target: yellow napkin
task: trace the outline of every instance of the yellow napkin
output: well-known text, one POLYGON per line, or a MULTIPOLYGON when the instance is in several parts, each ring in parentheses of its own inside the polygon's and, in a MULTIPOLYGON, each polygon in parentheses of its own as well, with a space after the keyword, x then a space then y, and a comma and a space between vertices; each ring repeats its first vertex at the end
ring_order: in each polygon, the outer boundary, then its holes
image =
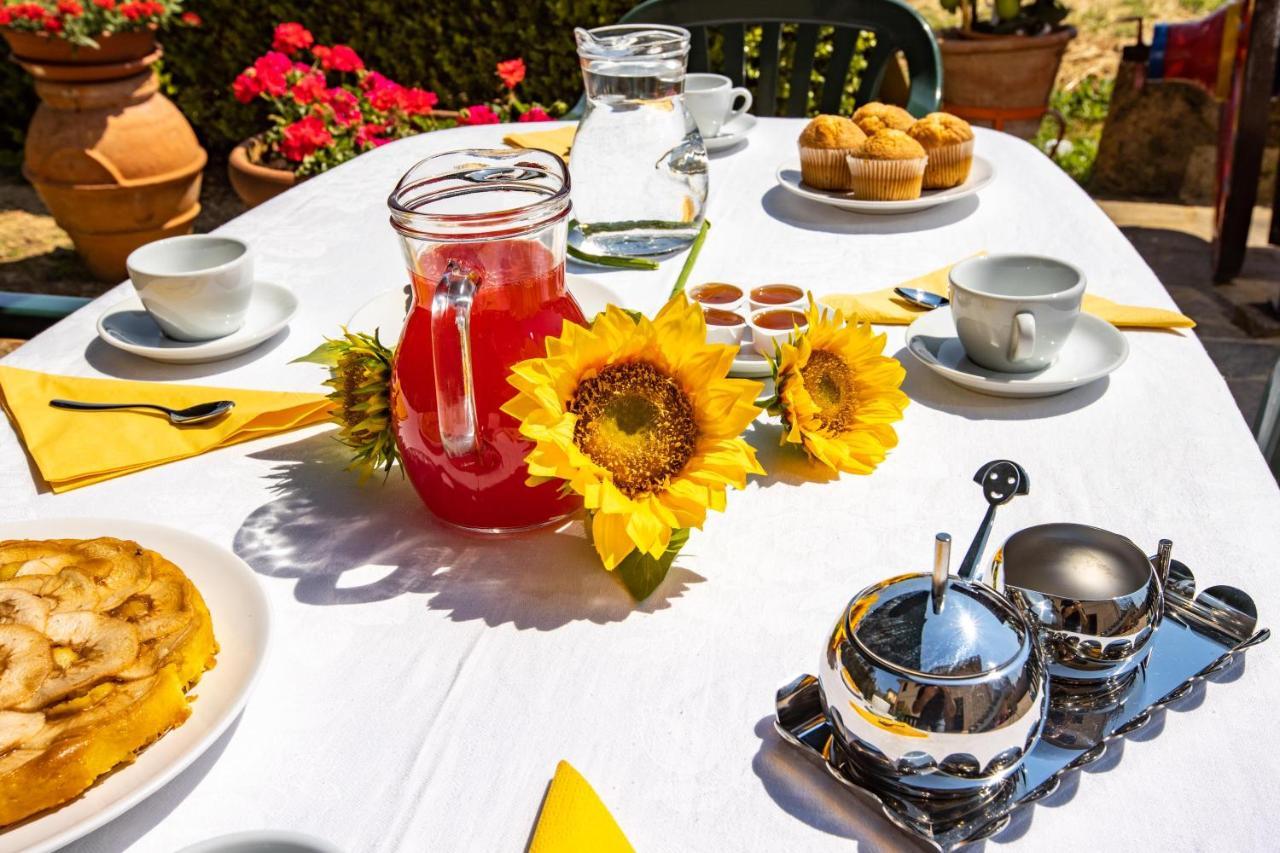
POLYGON ((567 761, 560 761, 542 807, 528 853, 634 853, 634 850, 611 815, 589 783, 567 761))
POLYGON ((271 392, 57 376, 0 365, 0 399, 40 471, 55 492, 62 492, 236 443, 325 421, 332 402, 320 394, 271 392), (87 413, 59 409, 47 405, 52 398, 91 402, 143 402, 178 408, 229 398, 237 404, 224 418, 205 424, 176 428, 160 413, 147 414, 140 410, 87 413))
POLYGON ((550 151, 558 155, 567 161, 577 129, 577 124, 571 124, 550 130, 538 131, 514 131, 504 136, 502 141, 507 145, 520 148, 535 148, 550 151))
MULTIPOLYGON (((893 293, 893 287, 880 290, 854 294, 833 294, 821 297, 820 301, 842 312, 847 316, 854 315, 871 323, 893 325, 908 324, 927 309, 917 307, 893 293)), ((1122 304, 1085 292, 1081 309, 1122 328, 1190 328, 1195 326, 1194 320, 1175 311, 1122 304)), ((898 286, 925 290, 944 296, 948 294, 948 274, 952 265, 948 265, 911 280, 898 286)))

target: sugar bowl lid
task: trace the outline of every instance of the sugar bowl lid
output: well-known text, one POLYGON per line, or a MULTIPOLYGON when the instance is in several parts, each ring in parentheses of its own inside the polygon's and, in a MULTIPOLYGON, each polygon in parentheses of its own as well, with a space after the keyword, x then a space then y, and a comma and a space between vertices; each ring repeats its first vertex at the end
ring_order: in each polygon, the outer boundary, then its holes
POLYGON ((935 543, 935 565, 933 574, 909 574, 890 578, 864 591, 847 609, 846 630, 861 651, 884 666, 911 675, 933 678, 969 678, 996 670, 1014 660, 1031 639, 1027 623, 1005 598, 985 584, 948 575, 950 537, 940 533, 935 543))

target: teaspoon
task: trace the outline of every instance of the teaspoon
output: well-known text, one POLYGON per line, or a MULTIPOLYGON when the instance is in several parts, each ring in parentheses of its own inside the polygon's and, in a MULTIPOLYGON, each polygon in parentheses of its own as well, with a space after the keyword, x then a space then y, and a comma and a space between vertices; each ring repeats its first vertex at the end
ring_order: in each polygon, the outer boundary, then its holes
POLYGON ((188 425, 206 422, 222 417, 234 407, 234 401, 224 400, 199 404, 181 409, 174 409, 154 404, 140 403, 91 403, 57 399, 53 399, 49 404, 54 407, 65 409, 83 411, 97 411, 142 408, 156 410, 165 414, 171 423, 178 425, 188 425))
POLYGON ((895 287, 893 292, 908 302, 922 308, 930 310, 949 305, 949 299, 926 290, 913 288, 895 287))

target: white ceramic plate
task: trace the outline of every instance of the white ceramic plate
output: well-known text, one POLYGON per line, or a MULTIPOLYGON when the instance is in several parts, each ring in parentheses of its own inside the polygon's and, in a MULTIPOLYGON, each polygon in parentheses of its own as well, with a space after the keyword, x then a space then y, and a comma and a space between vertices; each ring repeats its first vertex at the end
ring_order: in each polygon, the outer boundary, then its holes
POLYGON ((738 354, 729 373, 731 377, 752 378, 763 378, 772 376, 772 370, 770 362, 755 351, 752 345, 752 328, 748 326, 738 354))
POLYGON ((957 336, 950 306, 945 306, 921 315, 909 327, 906 334, 907 347, 913 355, 936 373, 961 386, 988 395, 1004 397, 1041 397, 1059 394, 1097 380, 1109 374, 1122 365, 1128 356, 1129 348, 1124 336, 1109 323, 1092 315, 1082 313, 1054 363, 1040 372, 1021 374, 1003 373, 978 366, 968 359, 957 336))
POLYGON ((713 153, 729 149, 741 143, 756 125, 758 120, 756 116, 746 113, 722 125, 720 134, 714 137, 704 137, 704 143, 708 152, 713 153))
POLYGON ((153 360, 172 363, 200 363, 220 360, 243 353, 267 340, 284 328, 296 312, 298 305, 297 297, 285 287, 269 282, 256 282, 244 325, 236 332, 221 338, 200 342, 184 342, 167 337, 147 313, 136 295, 110 307, 100 317, 97 326, 99 337, 106 343, 118 349, 153 360))
POLYGON ((979 191, 994 180, 996 173, 994 164, 980 156, 975 156, 969 176, 963 184, 949 189, 924 191, 918 199, 891 201, 860 200, 849 193, 819 190, 802 183, 799 165, 793 162, 780 165, 776 174, 778 184, 786 190, 800 197, 850 211, 866 214, 900 214, 920 211, 965 198, 979 191))
MULTIPOLYGON (((370 332, 378 328, 383 344, 393 346, 398 339, 407 312, 406 291, 402 288, 384 292, 363 305, 349 318, 347 325, 353 331, 370 332)), ((590 277, 566 273, 566 285, 589 320, 610 304, 627 307, 622 296, 609 287, 590 277)))
POLYGON ((0 853, 41 853, 59 848, 83 836, 140 803, 185 769, 220 737, 241 711, 259 674, 266 655, 271 625, 269 604, 253 570, 230 551, 187 532, 145 522, 91 518, 0 522, 0 539, 92 538, 102 536, 132 539, 170 559, 184 571, 200 591, 209 608, 220 649, 215 668, 205 673, 195 690, 190 719, 141 752, 133 764, 117 769, 76 799, 58 809, 0 832, 0 853))

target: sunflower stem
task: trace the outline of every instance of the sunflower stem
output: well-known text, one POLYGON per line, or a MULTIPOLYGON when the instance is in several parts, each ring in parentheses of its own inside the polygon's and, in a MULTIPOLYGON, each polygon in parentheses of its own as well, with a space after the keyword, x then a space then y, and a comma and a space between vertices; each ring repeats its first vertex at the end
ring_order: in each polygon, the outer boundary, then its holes
POLYGON ((672 297, 683 292, 686 282, 695 264, 711 224, 709 220, 705 219, 689 250, 686 260, 669 296, 672 297))

